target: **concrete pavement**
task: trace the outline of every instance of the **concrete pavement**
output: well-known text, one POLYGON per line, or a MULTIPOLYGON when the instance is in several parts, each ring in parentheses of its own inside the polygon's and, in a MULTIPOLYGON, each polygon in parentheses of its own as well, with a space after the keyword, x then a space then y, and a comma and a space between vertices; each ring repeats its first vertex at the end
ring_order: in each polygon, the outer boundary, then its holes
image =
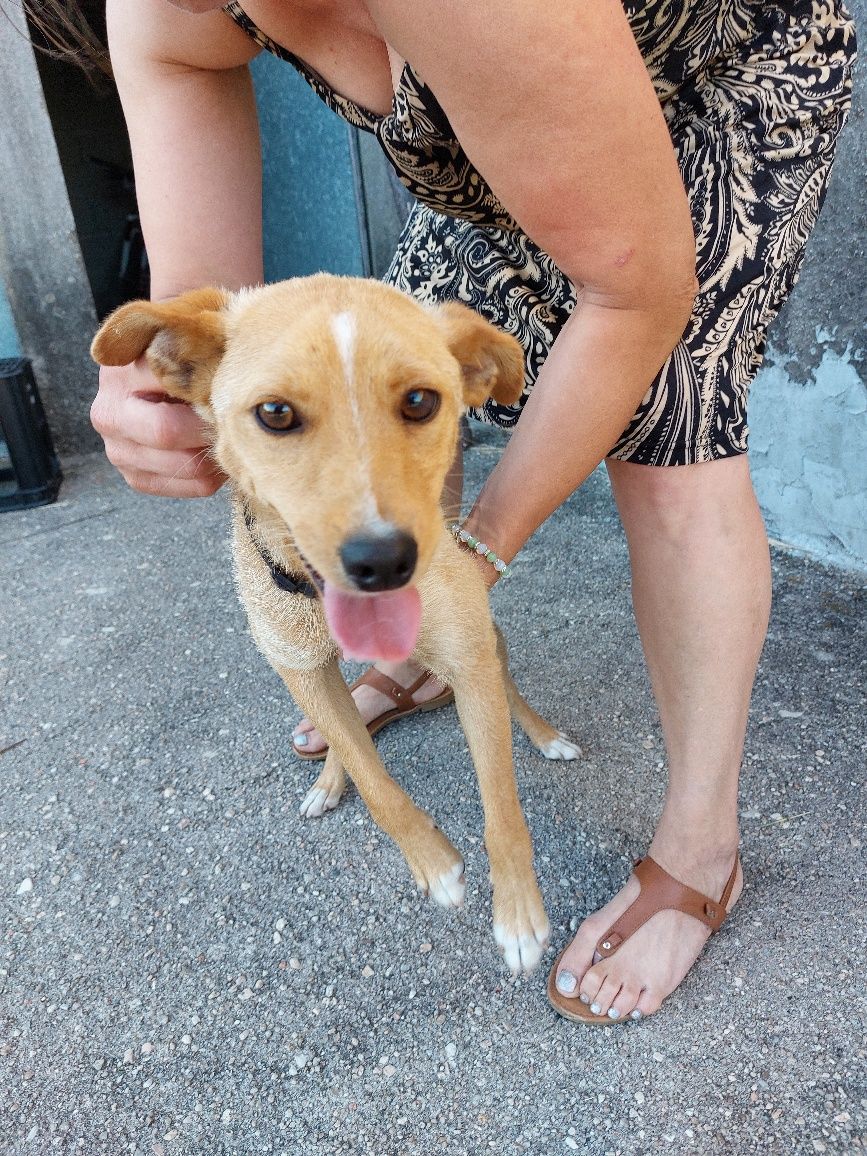
MULTIPOLYGON (((585 1152, 589 1156, 855 1153, 867 1146, 865 1015, 865 629, 863 581, 777 551, 774 614, 754 700, 741 793, 746 891, 737 911, 661 1014, 638 1025, 583 1030, 552 1015, 544 995, 544 970, 520 981, 508 977, 493 945, 478 793, 453 709, 409 719, 377 739, 388 766, 466 855, 469 899, 456 916, 418 897, 397 851, 374 827, 354 792, 330 817, 304 822, 296 809, 317 770, 292 758, 289 735, 298 713, 249 638, 230 580, 225 501, 165 502, 130 493, 98 456, 71 463, 58 505, 0 517, 0 1040, 0 1153, 369 1155, 585 1152)), ((648 844, 664 791, 663 750, 629 605, 625 546, 604 476, 597 474, 539 534, 493 599, 509 641, 515 675, 529 699, 585 747, 580 763, 548 764, 516 738, 517 771, 557 948, 582 916, 604 903, 648 844)), ((468 490, 477 487, 499 452, 499 435, 487 430, 468 456, 468 490)))

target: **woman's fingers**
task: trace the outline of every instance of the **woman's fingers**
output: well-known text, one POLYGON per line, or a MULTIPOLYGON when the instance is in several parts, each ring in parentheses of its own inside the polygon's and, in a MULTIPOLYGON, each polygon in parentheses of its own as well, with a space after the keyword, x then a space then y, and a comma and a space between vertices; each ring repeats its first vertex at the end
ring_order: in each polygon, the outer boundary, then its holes
POLYGON ((159 497, 188 498, 198 498, 210 496, 217 491, 226 479, 221 474, 218 479, 206 478, 192 480, 176 479, 169 481, 161 475, 135 471, 121 472, 129 486, 138 492, 159 497))
POLYGON ((146 493, 174 497, 198 497, 213 494, 226 478, 208 454, 209 432, 206 424, 189 406, 165 395, 141 358, 136 364, 120 367, 105 367, 101 370, 99 391, 91 409, 91 422, 104 439, 107 457, 132 487, 146 493))
POLYGON ((185 450, 167 450, 145 446, 124 438, 114 438, 106 443, 106 454, 109 460, 133 488, 143 489, 134 479, 152 478, 145 487, 147 493, 161 493, 168 496, 185 496, 191 490, 190 496, 206 496, 220 487, 225 479, 223 473, 213 461, 207 446, 185 450), (177 491, 177 483, 196 483, 191 487, 183 484, 184 495, 177 491))

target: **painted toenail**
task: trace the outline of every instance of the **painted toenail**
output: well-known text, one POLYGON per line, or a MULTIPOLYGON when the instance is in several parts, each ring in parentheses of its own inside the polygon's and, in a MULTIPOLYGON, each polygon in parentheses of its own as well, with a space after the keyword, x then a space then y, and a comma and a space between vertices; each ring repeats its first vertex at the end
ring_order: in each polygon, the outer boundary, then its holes
POLYGON ((636 1008, 631 1013, 631 1018, 636 1021, 641 1019, 643 1014, 640 1010, 636 1008))
POLYGON ((601 1014, 601 1006, 596 1003, 591 1003, 590 1009, 593 1014, 597 1015, 601 1014))
POLYGON ((293 741, 296 746, 304 747, 308 745, 309 738, 307 733, 302 733, 294 736, 293 741))
POLYGON ((559 991, 565 994, 570 995, 574 992, 577 985, 576 977, 568 971, 563 971, 557 976, 556 985, 559 991))
POLYGON ((608 1011, 608 1017, 614 1020, 618 1019, 620 1017, 620 1013, 618 1009, 612 1007, 608 1011))
POLYGON ((579 997, 581 1002, 586 1005, 590 1003, 590 997, 582 992, 579 997))

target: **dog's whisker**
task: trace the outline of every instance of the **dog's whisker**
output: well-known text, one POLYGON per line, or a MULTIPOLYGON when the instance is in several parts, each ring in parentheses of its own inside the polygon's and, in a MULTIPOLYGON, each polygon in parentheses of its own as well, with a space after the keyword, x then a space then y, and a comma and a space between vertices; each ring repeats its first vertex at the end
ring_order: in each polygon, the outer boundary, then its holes
POLYGON ((187 480, 194 480, 197 475, 197 470, 200 463, 211 453, 212 447, 206 446, 192 458, 178 469, 174 474, 166 478, 161 489, 161 493, 166 493, 171 484, 180 477, 190 471, 187 480))

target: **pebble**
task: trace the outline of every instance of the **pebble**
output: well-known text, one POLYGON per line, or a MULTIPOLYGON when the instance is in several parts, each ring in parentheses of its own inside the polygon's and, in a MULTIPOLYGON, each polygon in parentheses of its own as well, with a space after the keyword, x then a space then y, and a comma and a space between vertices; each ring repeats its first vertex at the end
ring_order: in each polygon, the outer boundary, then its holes
POLYGON ((420 953, 429 953, 432 949, 432 944, 429 942, 425 942, 420 945, 419 950, 420 953))
POLYGON ((374 971, 369 965, 365 965, 363 969, 361 974, 366 978, 370 978, 374 975, 374 971))
POLYGON ((29 877, 25 877, 19 884, 16 890, 16 894, 20 896, 32 892, 33 888, 33 880, 29 877))

